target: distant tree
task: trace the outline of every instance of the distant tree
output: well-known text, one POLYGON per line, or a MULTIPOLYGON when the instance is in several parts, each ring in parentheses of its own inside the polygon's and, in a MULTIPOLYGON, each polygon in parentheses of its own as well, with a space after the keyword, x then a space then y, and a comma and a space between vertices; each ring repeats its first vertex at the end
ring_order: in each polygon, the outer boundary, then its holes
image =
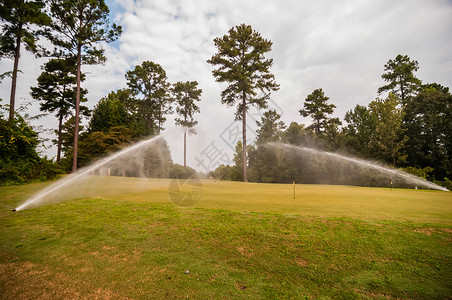
POLYGON ((345 120, 348 124, 342 129, 346 136, 346 142, 345 142, 349 149, 352 148, 356 152, 364 155, 369 156, 370 152, 369 148, 373 132, 375 132, 375 123, 369 109, 366 106, 356 105, 354 109, 349 111, 345 115, 345 120))
MULTIPOLYGON (((266 108, 268 100, 272 91, 277 91, 279 87, 275 80, 274 76, 269 69, 272 65, 273 59, 266 59, 264 55, 271 50, 272 42, 261 37, 259 33, 253 30, 249 25, 242 24, 230 29, 227 35, 213 39, 218 52, 211 57, 207 62, 219 68, 213 70, 212 72, 217 82, 224 82, 228 83, 227 88, 221 93, 221 102, 230 106, 237 105, 236 120, 242 120, 242 129, 243 161, 247 162, 246 143, 246 113, 250 106, 256 106, 259 108, 266 108)), ((247 182, 247 163, 243 163, 243 181, 247 182)))
POLYGON ((215 179, 220 180, 224 180, 231 181, 236 180, 235 177, 237 173, 237 170, 235 166, 231 166, 222 164, 223 165, 218 166, 215 170, 208 173, 209 176, 215 179))
POLYGON ((330 121, 325 128, 325 135, 322 136, 322 140, 324 141, 326 149, 333 151, 338 150, 342 146, 344 138, 344 135, 341 127, 342 123, 339 119, 340 118, 332 118, 334 119, 330 119, 330 121))
POLYGON ((110 28, 108 19, 109 11, 108 7, 103 0, 48 0, 52 19, 52 32, 48 34, 48 38, 57 46, 76 57, 77 73, 76 79, 77 85, 76 92, 75 115, 75 128, 73 154, 73 163, 72 170, 74 173, 77 169, 78 138, 79 128, 79 115, 81 90, 80 86, 81 76, 81 66, 83 63, 88 64, 98 64, 105 61, 104 51, 98 44, 104 42, 111 42, 117 39, 123 29, 115 24, 110 28))
POLYGON ((394 167, 398 160, 404 161, 404 157, 399 152, 403 147, 409 138, 404 134, 405 130, 402 126, 402 122, 404 113, 402 108, 399 107, 399 99, 394 94, 390 93, 386 99, 379 99, 372 101, 369 105, 370 114, 373 121, 375 130, 371 133, 370 145, 372 153, 376 156, 392 162, 394 167))
POLYGON ((141 113, 146 121, 146 126, 148 134, 155 133, 155 126, 157 126, 157 133, 161 133, 163 123, 166 121, 166 115, 172 113, 171 104, 171 99, 169 96, 169 85, 165 71, 159 64, 149 61, 144 61, 141 65, 137 65, 133 70, 127 72, 125 76, 128 81, 127 83, 133 94, 141 100, 139 103, 141 113), (157 124, 155 124, 155 120, 157 120, 157 124))
POLYGON ((445 94, 449 94, 449 88, 437 83, 429 83, 421 86, 421 92, 431 91, 436 90, 434 91, 440 92, 445 94))
POLYGON ((112 127, 116 127, 121 126, 128 127, 129 120, 129 116, 125 106, 121 101, 110 96, 115 94, 110 93, 109 96, 103 98, 99 101, 93 110, 91 119, 89 125, 89 132, 108 132, 112 127))
POLYGON ((394 60, 390 60, 385 64, 384 69, 385 73, 381 77, 389 83, 383 86, 378 89, 378 94, 387 91, 391 92, 399 97, 403 105, 407 104, 408 99, 415 95, 420 88, 422 82, 413 74, 419 69, 417 60, 411 60, 407 55, 403 56, 399 54, 394 60))
POLYGON ((289 156, 287 155, 285 147, 277 145, 258 144, 256 147, 248 148, 249 158, 249 176, 251 181, 277 183, 287 183, 292 181, 297 170, 295 170, 294 165, 289 156))
POLYGON ((235 148, 235 152, 233 155, 233 159, 234 163, 233 167, 230 171, 230 180, 237 181, 242 181, 243 179, 243 174, 239 171, 244 169, 243 168, 243 154, 242 156, 243 150, 243 146, 241 141, 238 141, 235 148))
MULTIPOLYGON (((104 98, 108 98, 110 102, 111 101, 122 107, 120 111, 125 110, 127 117, 125 121, 127 124, 124 123, 123 125, 132 130, 133 135, 135 139, 138 138, 149 135, 147 128, 147 120, 143 116, 144 112, 141 106, 141 100, 135 98, 131 89, 121 89, 111 92, 104 98)), ((98 121, 102 122, 101 120, 98 121)))
POLYGON ((328 104, 329 97, 325 96, 323 91, 321 88, 313 91, 305 100, 303 108, 299 110, 300 115, 304 117, 310 116, 313 120, 313 124, 312 124, 307 128, 313 128, 317 135, 324 133, 327 126, 333 124, 340 124, 339 118, 328 118, 328 116, 334 112, 334 108, 337 107, 333 104, 328 104))
POLYGON ((80 143, 79 163, 81 167, 87 165, 91 162, 96 159, 119 150, 124 146, 132 142, 132 135, 131 130, 123 126, 117 126, 115 127, 111 127, 108 132, 103 132, 99 131, 87 133, 81 136, 80 143))
POLYGON ((411 100, 405 108, 404 122, 403 123, 406 130, 406 134, 409 138, 404 149, 408 155, 407 160, 407 165, 418 168, 433 167, 432 174, 437 180, 442 180, 446 177, 452 180, 452 113, 452 97, 447 88, 438 85, 432 84, 427 86, 418 95, 411 100))
POLYGON ((193 116, 195 112, 200 112, 199 108, 194 101, 200 101, 202 90, 197 88, 198 83, 196 81, 188 82, 177 82, 173 87, 172 91, 176 106, 176 113, 181 117, 175 119, 176 125, 185 127, 184 130, 184 167, 186 167, 186 141, 187 127, 189 133, 195 133, 193 128, 198 122, 194 120, 193 116))
MULTIPOLYGON (((43 73, 37 78, 38 86, 31 88, 31 94, 33 98, 40 101, 40 107, 41 111, 55 112, 58 119, 57 144, 57 157, 56 161, 59 162, 61 157, 62 131, 63 120, 72 113, 72 109, 75 108, 76 94, 76 69, 75 60, 70 58, 60 58, 48 61, 43 68, 43 73)), ((81 102, 85 102, 87 90, 81 88, 81 102)), ((82 105, 81 110, 88 114, 88 109, 82 105)), ((83 81, 85 77, 82 73, 81 80, 83 81)))
POLYGON ((285 131, 283 134, 283 136, 282 140, 286 143, 288 143, 294 145, 299 145, 306 144, 308 139, 309 132, 311 132, 311 130, 306 130, 305 125, 303 124, 299 124, 296 122, 291 122, 289 126, 285 131))
POLYGON ((190 167, 186 166, 185 167, 181 165, 177 164, 172 164, 170 168, 169 174, 169 178, 180 179, 187 179, 195 177, 198 175, 197 171, 190 167))
POLYGON ((276 145, 270 145, 267 143, 283 141, 284 131, 286 127, 279 114, 274 110, 265 111, 260 121, 256 121, 258 128, 256 131, 257 135, 256 142, 255 141, 256 147, 249 149, 248 148, 249 158, 250 180, 260 182, 288 182, 292 170, 289 167, 287 158, 285 155, 283 147, 276 145))
POLYGON ((9 119, 10 123, 14 117, 16 88, 17 84, 17 75, 22 42, 25 44, 25 49, 37 55, 39 49, 37 42, 40 32, 39 27, 50 24, 50 18, 42 11, 45 5, 45 1, 39 0, 32 1, 20 0, 2 0, 0 3, 0 19, 3 23, 0 32, 0 57, 14 58, 13 70, 11 74, 12 79, 10 96, 9 119))
POLYGON ((270 142, 277 142, 281 141, 282 136, 286 126, 282 120, 280 115, 274 110, 270 110, 265 112, 260 121, 256 121, 258 128, 256 131, 257 135, 256 142, 258 144, 262 144, 270 142))

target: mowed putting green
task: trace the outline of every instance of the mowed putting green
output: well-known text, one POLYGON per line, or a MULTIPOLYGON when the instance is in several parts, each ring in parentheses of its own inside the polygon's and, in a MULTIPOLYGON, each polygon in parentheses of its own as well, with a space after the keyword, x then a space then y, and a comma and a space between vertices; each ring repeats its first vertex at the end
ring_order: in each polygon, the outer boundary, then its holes
MULTIPOLYGON (((201 193, 198 185, 195 191, 199 197, 195 205, 187 207, 176 206, 170 199, 170 180, 94 176, 78 186, 67 188, 47 205, 14 213, 10 211, 49 183, 35 184, 0 188, 0 293, 2 299, 61 298, 143 299, 182 298, 206 299, 269 298, 365 298, 370 299, 393 298, 446 298, 452 295, 452 192, 316 185, 295 185, 295 198, 292 184, 262 184, 203 180, 201 193)), ((181 185, 180 192, 188 195, 193 191, 191 185, 181 185)))
MULTIPOLYGON (((265 212, 302 215, 355 217, 369 219, 385 219, 406 220, 452 224, 452 193, 439 191, 359 187, 351 186, 313 185, 295 184, 295 198, 293 184, 267 184, 203 180, 196 186, 191 187, 191 181, 179 180, 181 194, 189 194, 192 187, 194 193, 201 193, 194 207, 214 209, 224 209, 236 211, 265 212)), ((93 176, 82 185, 76 187, 63 195, 64 199, 85 197, 106 199, 139 203, 154 203, 172 205, 170 179, 148 179, 93 176)))

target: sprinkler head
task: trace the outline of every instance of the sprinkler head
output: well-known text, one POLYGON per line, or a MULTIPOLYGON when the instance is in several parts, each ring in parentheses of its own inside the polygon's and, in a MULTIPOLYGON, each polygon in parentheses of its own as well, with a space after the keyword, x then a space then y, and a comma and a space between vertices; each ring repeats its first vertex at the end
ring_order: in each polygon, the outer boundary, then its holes
POLYGON ((16 212, 16 209, 12 209, 11 211, 16 212))

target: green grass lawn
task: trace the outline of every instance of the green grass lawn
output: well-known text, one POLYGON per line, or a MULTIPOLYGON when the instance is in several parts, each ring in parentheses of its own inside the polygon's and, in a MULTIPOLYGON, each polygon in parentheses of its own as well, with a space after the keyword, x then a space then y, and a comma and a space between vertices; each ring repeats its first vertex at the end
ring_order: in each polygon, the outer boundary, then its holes
POLYGON ((406 298, 441 299, 452 297, 452 193, 448 192, 314 185, 296 185, 296 199, 291 185, 204 181, 202 197, 195 206, 186 208, 173 205, 168 196, 168 180, 149 180, 129 178, 100 178, 60 194, 65 201, 14 213, 10 211, 48 183, 0 188, 0 299, 68 298, 101 299, 193 298, 198 299, 274 298, 313 299, 341 298, 352 299, 406 298))

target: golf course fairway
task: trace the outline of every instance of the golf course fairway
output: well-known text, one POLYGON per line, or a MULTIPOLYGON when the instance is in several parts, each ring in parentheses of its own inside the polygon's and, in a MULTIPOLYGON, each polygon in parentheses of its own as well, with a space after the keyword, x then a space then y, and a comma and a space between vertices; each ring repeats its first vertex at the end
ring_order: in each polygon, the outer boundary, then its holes
POLYGON ((202 180, 194 187, 181 179, 175 192, 173 180, 112 177, 98 177, 94 184, 66 190, 58 197, 37 207, 17 212, 11 211, 50 183, 41 183, 0 188, 0 293, 2 299, 60 299, 67 298, 90 299, 175 299, 182 298, 205 299, 269 298, 318 299, 338 298, 355 299, 412 298, 424 299, 447 298, 452 295, 452 192, 318 185, 264 184, 202 180), (196 196, 194 205, 177 206, 170 192, 196 196))

